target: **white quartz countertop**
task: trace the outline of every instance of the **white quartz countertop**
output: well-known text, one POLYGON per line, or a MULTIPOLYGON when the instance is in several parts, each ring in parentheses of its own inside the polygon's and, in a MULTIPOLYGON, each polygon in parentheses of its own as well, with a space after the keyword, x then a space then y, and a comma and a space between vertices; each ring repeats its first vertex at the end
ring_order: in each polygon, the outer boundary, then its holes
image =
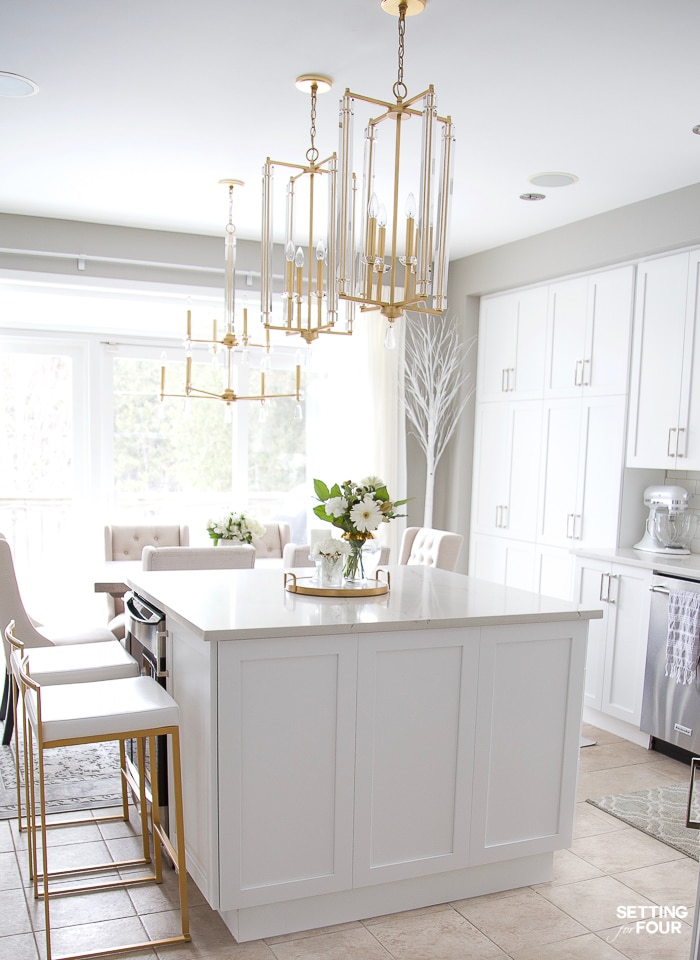
MULTIPOLYGON (((212 641, 337 634, 440 627, 497 625, 599 618, 603 615, 601 609, 587 609, 568 602, 429 567, 411 566, 390 566, 391 590, 384 596, 358 598, 317 597, 293 594, 285 590, 283 570, 137 571, 127 577, 128 584, 134 591, 173 618, 192 629, 201 640, 212 641)), ((299 577, 309 577, 313 571, 309 568, 296 571, 299 577)))
POLYGON ((636 550, 632 548, 578 548, 572 552, 579 556, 613 562, 618 562, 653 570, 661 574, 685 577, 696 580, 700 580, 700 554, 692 554, 678 557, 636 550))

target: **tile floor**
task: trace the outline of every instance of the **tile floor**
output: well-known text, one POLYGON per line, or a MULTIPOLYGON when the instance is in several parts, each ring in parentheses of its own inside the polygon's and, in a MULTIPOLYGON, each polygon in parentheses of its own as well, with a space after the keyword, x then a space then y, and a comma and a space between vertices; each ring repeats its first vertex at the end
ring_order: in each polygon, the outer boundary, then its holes
MULTIPOLYGON (((393 915, 238 945, 192 883, 190 890, 192 943, 158 950, 158 957, 180 960, 421 960, 613 960, 624 957, 634 960, 688 960, 699 863, 586 804, 584 799, 676 782, 688 783, 688 767, 593 728, 584 728, 584 735, 597 739, 598 743, 581 751, 576 828, 573 846, 557 853, 552 882, 393 915), (687 906, 689 915, 677 932, 665 934, 625 930, 617 914, 618 906, 687 906)), ((142 923, 151 937, 169 929, 177 922, 174 874, 170 871, 162 887, 143 887, 53 900, 54 953, 107 947, 112 936, 138 940, 142 923)), ((44 956, 43 907, 37 906, 28 884, 24 840, 18 837, 15 820, 0 822, 0 960, 35 960, 44 956)), ((69 864, 74 856, 124 856, 133 843, 128 824, 99 824, 90 823, 54 833, 52 842, 62 842, 54 865, 69 864)), ((155 950, 130 956, 155 958, 155 950)))

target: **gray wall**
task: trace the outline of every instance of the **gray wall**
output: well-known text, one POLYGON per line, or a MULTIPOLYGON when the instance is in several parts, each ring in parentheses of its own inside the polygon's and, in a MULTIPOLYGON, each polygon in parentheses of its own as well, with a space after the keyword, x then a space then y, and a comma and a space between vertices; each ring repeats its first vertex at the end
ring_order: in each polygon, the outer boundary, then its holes
MULTIPOLYGON (((700 244, 700 183, 630 205, 554 230, 451 262, 448 313, 457 317, 467 338, 477 330, 479 296, 597 269, 618 263, 634 261, 676 249, 700 244)), ((465 536, 465 547, 460 558, 459 569, 466 573, 467 565, 473 448, 474 403, 470 403, 457 434, 437 471, 435 525, 460 532, 465 536)), ((409 461, 409 479, 421 472, 422 464, 417 458, 409 461)), ((470 371, 475 378, 477 352, 473 351, 469 358, 470 371)), ((409 447, 409 456, 416 456, 416 451, 409 447)), ((417 495, 410 485, 409 495, 417 495)))

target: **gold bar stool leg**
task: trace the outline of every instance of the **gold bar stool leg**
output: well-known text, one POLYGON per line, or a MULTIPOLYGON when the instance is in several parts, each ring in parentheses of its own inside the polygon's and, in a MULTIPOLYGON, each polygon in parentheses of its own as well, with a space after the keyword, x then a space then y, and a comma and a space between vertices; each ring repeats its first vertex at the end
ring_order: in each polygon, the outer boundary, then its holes
MULTIPOLYGON (((143 849, 143 856, 146 861, 150 863, 151 859, 149 840, 149 824, 146 794, 146 764, 144 738, 139 738, 137 742, 137 751, 139 775, 139 801, 143 849)), ((155 875, 160 883, 156 861, 156 866, 155 875)))

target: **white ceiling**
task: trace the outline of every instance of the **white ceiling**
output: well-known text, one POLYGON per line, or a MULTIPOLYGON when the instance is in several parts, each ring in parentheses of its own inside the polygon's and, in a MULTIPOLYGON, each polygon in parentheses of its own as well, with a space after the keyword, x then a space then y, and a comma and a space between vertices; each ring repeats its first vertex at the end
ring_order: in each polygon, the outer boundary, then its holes
MULTIPOLYGON (((223 235, 228 203, 218 180, 229 176, 247 182, 236 194, 234 215, 239 237, 259 237, 261 165, 266 156, 302 162, 308 144, 309 98, 294 87, 295 76, 314 71, 334 78, 333 91, 319 98, 317 143, 323 156, 337 148, 337 104, 344 88, 388 100, 396 76, 397 20, 383 13, 377 0, 46 0, 2 0, 0 70, 28 76, 40 86, 39 94, 27 99, 0 98, 0 212, 218 235, 223 235)), ((430 0, 423 15, 407 20, 405 80, 410 97, 434 83, 440 113, 453 116, 457 138, 451 256, 464 256, 700 181, 700 139, 691 129, 700 119, 700 2, 692 0, 430 0), (539 204, 520 200, 531 174, 565 170, 581 178, 573 187, 540 190, 547 198, 539 204)))

